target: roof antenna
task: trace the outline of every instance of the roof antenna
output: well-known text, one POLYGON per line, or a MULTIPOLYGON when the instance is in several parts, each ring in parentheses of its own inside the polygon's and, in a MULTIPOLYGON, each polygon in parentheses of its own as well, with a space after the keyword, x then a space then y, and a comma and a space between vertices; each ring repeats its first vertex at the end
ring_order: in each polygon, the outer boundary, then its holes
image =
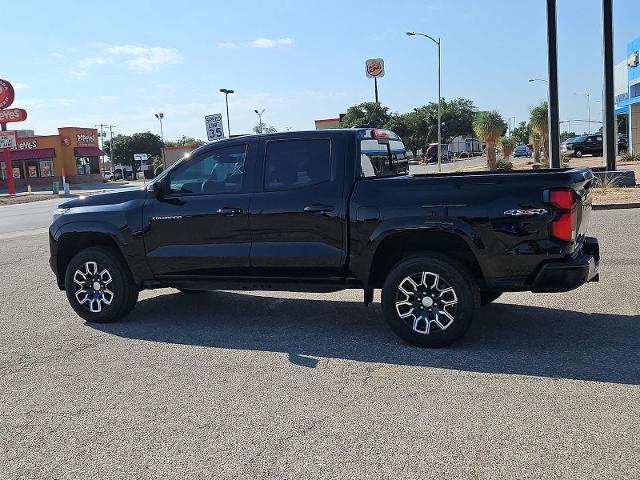
POLYGON ((370 124, 374 115, 378 110, 380 106, 380 105, 377 101, 375 107, 376 108, 374 108, 366 125, 368 126, 366 127, 370 126, 370 124))
POLYGON ((380 105, 377 101, 367 123, 363 124, 359 124, 353 125, 352 129, 353 128, 369 128, 373 117, 378 110, 380 106, 380 105))

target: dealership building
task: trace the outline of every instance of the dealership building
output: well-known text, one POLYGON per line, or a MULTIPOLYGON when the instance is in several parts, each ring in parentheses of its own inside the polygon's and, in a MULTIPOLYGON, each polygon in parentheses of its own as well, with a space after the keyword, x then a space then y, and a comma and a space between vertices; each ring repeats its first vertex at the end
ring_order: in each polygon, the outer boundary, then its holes
POLYGON ((98 130, 91 128, 63 127, 58 129, 58 135, 35 136, 33 130, 16 130, 16 148, 10 150, 12 172, 7 172, 5 162, 0 162, 0 188, 6 188, 7 173, 13 175, 16 187, 51 185, 53 181, 60 181, 64 174, 68 183, 84 183, 102 181, 100 157, 106 155, 98 146, 98 130))
POLYGON ((640 37, 629 43, 627 47, 627 59, 615 66, 615 101, 616 115, 626 117, 627 132, 620 132, 628 135, 630 150, 636 153, 640 153, 640 37))

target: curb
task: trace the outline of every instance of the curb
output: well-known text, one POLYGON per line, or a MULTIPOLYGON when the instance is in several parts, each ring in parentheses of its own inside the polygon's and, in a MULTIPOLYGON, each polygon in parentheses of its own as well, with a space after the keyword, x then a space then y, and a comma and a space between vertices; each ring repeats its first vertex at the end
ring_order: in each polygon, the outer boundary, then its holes
POLYGON ((610 204, 592 205, 592 210, 608 210, 629 209, 640 208, 640 203, 628 203, 624 204, 610 204))

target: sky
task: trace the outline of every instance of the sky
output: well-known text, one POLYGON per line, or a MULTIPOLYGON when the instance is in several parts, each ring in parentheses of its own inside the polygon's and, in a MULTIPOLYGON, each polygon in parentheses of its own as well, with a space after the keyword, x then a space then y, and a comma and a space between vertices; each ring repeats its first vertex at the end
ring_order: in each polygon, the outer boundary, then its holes
MULTIPOLYGON (((529 78, 547 78, 545 0, 411 0, 351 2, 290 0, 214 2, 206 1, 110 1, 97 8, 92 4, 62 0, 55 1, 14 0, 3 7, 5 21, 0 31, 0 44, 4 46, 0 69, 0 77, 11 82, 17 90, 13 106, 27 109, 29 118, 13 127, 36 130, 36 134, 55 134, 63 126, 93 127, 98 124, 115 124, 114 134, 161 130, 154 113, 164 113, 164 138, 171 141, 183 135, 206 139, 204 115, 225 112, 224 96, 219 88, 235 89, 229 100, 231 134, 248 133, 258 122, 254 109, 264 110, 263 121, 279 130, 313 129, 315 119, 335 118, 350 106, 374 98, 373 80, 365 78, 365 59, 381 57, 385 60, 386 76, 379 80, 380 101, 393 112, 405 112, 437 99, 437 48, 427 38, 405 36, 406 31, 423 32, 442 39, 442 97, 468 97, 482 110, 498 110, 509 122, 527 120, 530 108, 546 97, 546 83, 528 83, 529 78)), ((602 120, 601 0, 558 0, 560 110, 561 120, 587 120, 587 91, 592 95, 592 120, 602 120)), ((640 35, 640 0, 615 0, 614 7, 616 63, 626 58, 626 44, 640 35)), ((571 129, 579 132, 586 124, 574 122, 571 129)))

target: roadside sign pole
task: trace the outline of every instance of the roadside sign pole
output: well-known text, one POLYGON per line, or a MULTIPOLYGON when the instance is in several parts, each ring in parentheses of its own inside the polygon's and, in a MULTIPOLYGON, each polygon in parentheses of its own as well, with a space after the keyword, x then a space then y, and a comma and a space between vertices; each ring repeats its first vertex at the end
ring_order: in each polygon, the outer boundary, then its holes
POLYGON ((606 156, 606 166, 608 171, 616 171, 616 162, 617 144, 615 132, 616 125, 614 109, 614 98, 615 94, 614 89, 614 74, 613 51, 614 47, 613 28, 613 0, 602 0, 603 14, 603 68, 604 72, 603 107, 604 112, 603 114, 604 152, 606 156))
POLYGON ((378 86, 377 77, 374 77, 375 98, 375 101, 378 105, 379 103, 378 86))
POLYGON ((551 168, 561 168, 560 149, 559 105, 558 80, 558 62, 557 39, 557 27, 556 0, 547 0, 547 25, 548 47, 549 100, 548 105, 549 139, 549 150, 550 164, 551 168))
MULTIPOLYGON (((16 194, 15 184, 13 176, 13 172, 11 159, 10 154, 10 149, 6 148, 3 151, 3 160, 5 164, 5 174, 8 192, 11 196, 16 194)), ((5 128, 2 129, 5 130, 5 128)))

